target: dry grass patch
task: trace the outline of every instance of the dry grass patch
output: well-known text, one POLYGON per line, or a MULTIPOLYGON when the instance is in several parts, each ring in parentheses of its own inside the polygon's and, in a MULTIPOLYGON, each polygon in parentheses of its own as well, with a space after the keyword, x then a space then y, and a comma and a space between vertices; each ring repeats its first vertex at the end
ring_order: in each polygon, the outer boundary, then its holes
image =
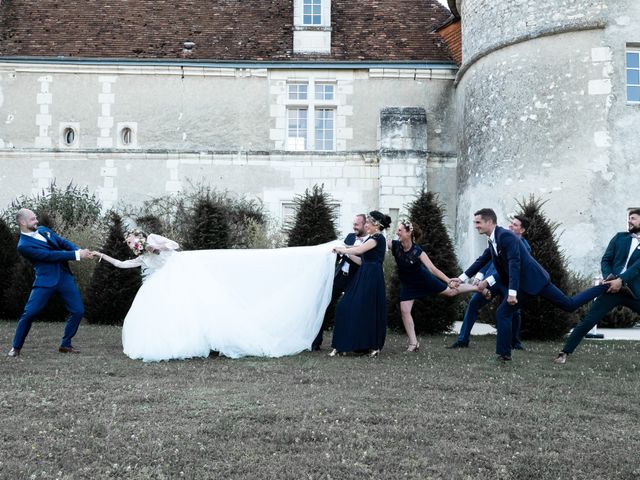
MULTIPOLYGON (((458 351, 444 349, 453 339, 443 336, 422 338, 420 354, 404 354, 405 338, 392 333, 380 358, 326 356, 326 351, 276 359, 251 358, 232 360, 221 357, 147 364, 129 359, 121 353, 119 327, 82 325, 75 343, 82 355, 62 355, 56 350, 63 325, 36 323, 19 358, 1 360, 0 434, 2 441, 0 478, 90 478, 359 479, 363 478, 454 479, 639 479, 638 455, 640 446, 640 344, 636 342, 586 342, 564 368, 551 363, 559 343, 528 343, 526 352, 515 352, 514 361, 503 366, 494 360, 494 338, 475 338, 471 348, 458 351)), ((1 322, 0 339, 8 351, 16 323, 1 322)))

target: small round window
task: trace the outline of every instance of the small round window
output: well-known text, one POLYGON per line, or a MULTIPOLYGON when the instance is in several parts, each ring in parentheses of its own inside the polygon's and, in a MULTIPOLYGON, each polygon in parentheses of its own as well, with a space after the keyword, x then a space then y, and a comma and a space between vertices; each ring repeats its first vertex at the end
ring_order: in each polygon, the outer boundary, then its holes
POLYGON ((76 133, 74 129, 70 127, 68 127, 64 129, 63 135, 63 139, 64 143, 68 146, 73 145, 76 140, 76 133))
POLYGON ((122 129, 121 133, 121 137, 122 145, 126 146, 131 145, 131 144, 133 140, 133 133, 131 129, 132 128, 126 127, 122 129))

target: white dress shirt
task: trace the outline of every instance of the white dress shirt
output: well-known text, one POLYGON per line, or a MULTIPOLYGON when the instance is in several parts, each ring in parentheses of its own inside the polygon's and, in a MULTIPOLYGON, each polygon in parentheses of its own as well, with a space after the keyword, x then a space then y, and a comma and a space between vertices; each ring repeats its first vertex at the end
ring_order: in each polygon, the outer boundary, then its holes
POLYGON ((630 248, 625 265, 620 274, 622 274, 627 270, 629 262, 630 259, 635 250, 639 247, 640 241, 637 237, 633 237, 631 243, 630 248))
MULTIPOLYGON (((498 254, 497 247, 495 239, 495 228, 489 237, 488 241, 488 245, 493 249, 497 258, 498 254)), ((497 283, 493 275, 491 275, 485 279, 490 287, 497 283)), ((482 281, 485 275, 479 272, 474 277, 480 281, 482 281)), ((464 272, 458 277, 464 282, 469 278, 464 272)), ((507 294, 510 296, 517 296, 517 291, 509 289, 507 294)))
MULTIPOLYGON (((349 262, 345 261, 342 266, 341 270, 346 274, 348 274, 350 265, 349 262)), ((353 245, 354 247, 362 244, 363 242, 363 237, 356 237, 356 238, 353 245)))

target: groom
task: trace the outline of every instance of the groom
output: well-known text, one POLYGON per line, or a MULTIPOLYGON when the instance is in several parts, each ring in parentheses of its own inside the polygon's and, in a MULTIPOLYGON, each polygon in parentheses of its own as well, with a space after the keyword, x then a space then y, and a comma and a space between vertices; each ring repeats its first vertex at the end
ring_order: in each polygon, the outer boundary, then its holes
MULTIPOLYGON (((496 312, 497 338, 496 353, 501 361, 511 361, 512 318, 517 309, 519 302, 523 304, 537 296, 541 296, 563 310, 571 312, 603 293, 610 287, 608 283, 590 288, 572 297, 568 297, 550 281, 549 275, 531 255, 517 236, 510 230, 497 226, 497 216, 492 209, 484 208, 474 213, 474 224, 477 231, 488 237, 488 245, 483 253, 459 278, 464 281, 476 274, 483 266, 492 261, 500 277, 500 282, 494 283, 502 295, 503 299, 496 312)), ((487 278, 479 283, 479 290, 489 287, 489 282, 487 278)))
MULTIPOLYGON (((331 299, 329 306, 327 308, 327 312, 332 312, 337 301, 346 290, 357 272, 359 265, 350 259, 348 255, 339 255, 337 259, 331 299)), ((348 246, 356 246, 361 244, 365 236, 365 232, 364 228, 366 220, 366 214, 357 214, 353 220, 353 232, 348 234, 343 243, 348 246)), ((312 351, 319 351, 323 340, 323 325, 312 343, 312 351)))
POLYGON ((35 279, 31 293, 17 326, 12 348, 7 355, 14 358, 19 355, 34 318, 43 310, 49 299, 54 293, 58 293, 62 298, 69 313, 67 319, 61 344, 58 350, 62 353, 80 353, 72 347, 71 341, 77 330, 84 312, 84 308, 80 293, 67 262, 74 260, 88 259, 93 257, 90 251, 85 249, 79 249, 76 245, 57 235, 51 230, 45 227, 38 227, 38 221, 35 213, 30 210, 23 208, 16 213, 16 220, 20 229, 20 236, 17 249, 20 254, 32 263, 35 270, 35 279))
MULTIPOLYGON (((468 348, 470 341, 470 337, 471 331, 478 317, 480 309, 491 302, 480 292, 473 294, 466 308, 458 339, 448 348, 468 348)), ((525 246, 527 251, 531 252, 531 247, 527 241, 523 236, 530 225, 530 220, 526 217, 522 215, 515 215, 512 218, 508 227, 520 240, 525 246)), ((486 278, 488 282, 495 283, 491 280, 499 281, 499 276, 492 262, 488 262, 475 276, 473 283, 477 284, 486 278)), ((519 350, 524 349, 520 340, 521 315, 519 309, 515 311, 512 323, 512 348, 519 350)), ((500 291, 492 285, 489 289, 492 295, 497 295, 500 291)))

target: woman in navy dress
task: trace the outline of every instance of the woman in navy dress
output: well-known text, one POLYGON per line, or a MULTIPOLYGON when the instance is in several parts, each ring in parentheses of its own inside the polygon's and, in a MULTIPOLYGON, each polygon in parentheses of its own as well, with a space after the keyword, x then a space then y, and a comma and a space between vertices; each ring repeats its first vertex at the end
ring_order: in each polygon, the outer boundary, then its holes
POLYGON ((336 247, 333 251, 346 255, 361 265, 356 275, 336 307, 335 322, 332 343, 333 351, 328 355, 333 356, 344 352, 369 351, 369 356, 374 357, 378 355, 384 344, 386 335, 387 321, 386 295, 382 263, 386 252, 386 241, 381 232, 390 226, 391 220, 389 216, 373 210, 367 217, 365 230, 369 237, 360 245, 353 247, 336 247))
POLYGON ((396 261, 398 274, 400 282, 400 304, 403 323, 408 337, 408 346, 407 351, 414 352, 419 352, 419 343, 416 336, 414 323, 411 312, 415 300, 429 295, 436 294, 448 297, 452 297, 461 293, 476 292, 480 291, 476 286, 468 284, 458 284, 457 280, 453 280, 448 277, 432 263, 428 256, 417 243, 421 237, 421 232, 418 225, 407 220, 401 220, 398 225, 397 233, 398 240, 389 241, 389 246, 396 261))

